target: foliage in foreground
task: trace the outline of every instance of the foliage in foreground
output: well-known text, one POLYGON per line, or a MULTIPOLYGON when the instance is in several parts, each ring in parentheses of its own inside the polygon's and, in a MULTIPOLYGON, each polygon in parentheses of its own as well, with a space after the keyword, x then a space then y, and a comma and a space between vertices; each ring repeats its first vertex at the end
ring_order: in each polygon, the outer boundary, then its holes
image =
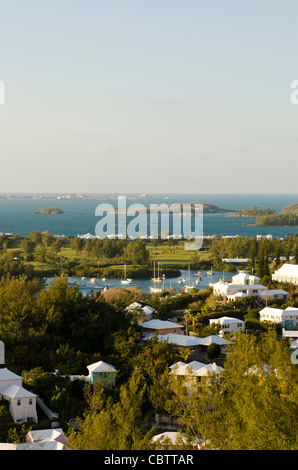
MULTIPOLYGON (((169 374, 167 370, 153 381, 149 391, 150 403, 156 407, 162 405, 167 412, 180 419, 182 432, 188 437, 188 442, 198 439, 206 449, 229 450, 298 450, 297 428, 298 422, 298 396, 297 365, 291 364, 288 346, 278 341, 274 332, 270 331, 259 339, 252 336, 239 333, 231 346, 220 381, 215 375, 208 378, 208 386, 204 386, 196 380, 187 383, 169 374)), ((147 384, 142 374, 136 369, 128 382, 121 386, 118 400, 99 400, 100 407, 87 413, 82 421, 80 431, 70 433, 70 444, 72 448, 88 450, 95 449, 117 450, 150 449, 150 441, 155 429, 144 430, 145 417, 143 411, 147 384)))

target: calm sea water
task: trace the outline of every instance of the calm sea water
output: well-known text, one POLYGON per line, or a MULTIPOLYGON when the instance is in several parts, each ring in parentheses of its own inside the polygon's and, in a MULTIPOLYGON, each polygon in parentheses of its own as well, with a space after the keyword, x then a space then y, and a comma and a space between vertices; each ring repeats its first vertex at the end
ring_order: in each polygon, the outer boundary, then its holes
MULTIPOLYGON (((84 279, 84 280, 78 277, 70 277, 69 282, 75 281, 79 289, 83 295, 88 295, 93 292, 102 291, 105 287, 109 289, 116 288, 140 287, 143 292, 150 293, 150 287, 156 287, 164 289, 172 288, 176 289, 176 292, 184 291, 186 285, 194 285, 194 287, 200 290, 204 290, 205 288, 209 287, 209 283, 215 282, 220 278, 229 281, 236 272, 222 273, 224 272, 214 271, 211 276, 207 271, 200 271, 202 279, 197 285, 196 281, 198 278, 197 271, 180 269, 181 275, 182 276, 174 278, 166 278, 163 282, 154 284, 151 279, 134 279, 128 286, 121 284, 120 279, 108 279, 105 281, 98 279, 96 285, 90 282, 90 278, 84 279), (181 284, 178 280, 183 277, 186 281, 181 284)), ((51 283, 54 278, 49 278, 46 282, 51 283)))
MULTIPOLYGON (((95 228, 99 218, 95 216, 95 209, 101 203, 106 202, 117 208, 118 199, 96 200, 40 200, 24 199, 12 200, 0 199, 0 232, 17 234, 25 236, 34 230, 41 231, 49 230, 53 234, 66 236, 87 233, 95 234, 95 228), (58 207, 65 213, 58 215, 50 215, 32 214, 43 207, 58 207)), ((232 210, 240 210, 245 207, 249 208, 254 205, 260 208, 272 208, 278 211, 289 204, 298 203, 298 195, 242 194, 151 194, 145 199, 141 198, 132 200, 127 198, 127 207, 138 202, 146 206, 154 204, 181 202, 185 203, 192 202, 213 204, 221 208, 232 210)), ((255 236, 263 233, 270 234, 276 237, 283 237, 290 233, 298 233, 298 227, 247 227, 242 224, 251 222, 255 219, 226 218, 227 214, 205 214, 203 220, 203 230, 205 234, 255 236)))

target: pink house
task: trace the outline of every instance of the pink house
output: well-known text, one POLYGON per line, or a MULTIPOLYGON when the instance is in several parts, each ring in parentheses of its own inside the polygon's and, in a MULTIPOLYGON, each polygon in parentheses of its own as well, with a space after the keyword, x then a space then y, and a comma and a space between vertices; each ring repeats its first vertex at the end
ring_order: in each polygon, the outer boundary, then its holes
POLYGON ((174 322, 161 320, 157 319, 153 319, 140 324, 141 330, 141 337, 144 338, 153 335, 157 332, 158 335, 163 335, 171 333, 180 334, 184 334, 182 330, 186 327, 183 326, 174 322))

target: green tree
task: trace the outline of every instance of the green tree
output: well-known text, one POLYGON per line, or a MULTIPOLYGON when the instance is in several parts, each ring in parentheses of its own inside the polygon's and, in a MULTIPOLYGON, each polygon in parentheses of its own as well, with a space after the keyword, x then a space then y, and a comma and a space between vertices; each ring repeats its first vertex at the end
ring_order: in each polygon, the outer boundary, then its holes
POLYGON ((298 448, 297 432, 298 416, 298 395, 297 366, 291 363, 289 348, 286 344, 277 340, 275 332, 271 330, 259 339, 251 335, 245 335, 240 332, 236 335, 235 340, 229 345, 228 352, 223 371, 219 381, 216 376, 210 376, 208 387, 200 387, 193 381, 192 386, 187 388, 184 382, 173 382, 172 386, 174 398, 167 403, 168 410, 180 417, 192 434, 205 442, 206 448, 221 450, 293 450, 298 448))
POLYGON ((84 244, 84 240, 80 238, 74 237, 70 239, 72 240, 71 241, 70 244, 71 248, 75 251, 76 255, 83 250, 84 244))
POLYGON ((146 432, 144 425, 142 409, 146 387, 143 376, 136 371, 131 377, 128 382, 120 387, 119 394, 119 399, 114 401, 110 398, 105 401, 105 406, 98 412, 95 411, 87 413, 81 423, 78 433, 70 432, 69 437, 69 444, 72 449, 77 450, 140 450, 148 448, 149 442, 153 434, 153 430, 146 432))
POLYGON ((209 359, 213 359, 217 358, 220 354, 220 345, 219 345, 216 343, 211 343, 207 348, 207 354, 209 358, 209 359))
POLYGON ((21 242, 21 250, 23 251, 24 255, 24 259, 27 261, 29 261, 33 259, 33 255, 35 247, 36 246, 34 242, 28 239, 23 239, 21 242))
POLYGON ((42 236, 41 232, 37 231, 32 231, 29 236, 30 240, 36 244, 40 244, 42 241, 42 236))

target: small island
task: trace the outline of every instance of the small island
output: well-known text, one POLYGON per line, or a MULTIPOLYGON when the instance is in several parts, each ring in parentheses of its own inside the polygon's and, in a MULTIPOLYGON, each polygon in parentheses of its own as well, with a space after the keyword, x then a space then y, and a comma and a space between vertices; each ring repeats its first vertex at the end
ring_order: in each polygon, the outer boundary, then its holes
POLYGON ((34 214, 62 214, 64 213, 61 209, 53 207, 48 207, 50 208, 42 208, 39 210, 32 213, 34 214))
POLYGON ((235 214, 230 215, 226 217, 234 217, 253 218, 257 219, 252 223, 246 223, 242 225, 247 226, 278 226, 280 227, 285 226, 294 227, 298 226, 298 202, 290 205, 283 208, 280 213, 273 209, 260 209, 254 206, 250 209, 245 208, 241 211, 239 211, 235 214))

